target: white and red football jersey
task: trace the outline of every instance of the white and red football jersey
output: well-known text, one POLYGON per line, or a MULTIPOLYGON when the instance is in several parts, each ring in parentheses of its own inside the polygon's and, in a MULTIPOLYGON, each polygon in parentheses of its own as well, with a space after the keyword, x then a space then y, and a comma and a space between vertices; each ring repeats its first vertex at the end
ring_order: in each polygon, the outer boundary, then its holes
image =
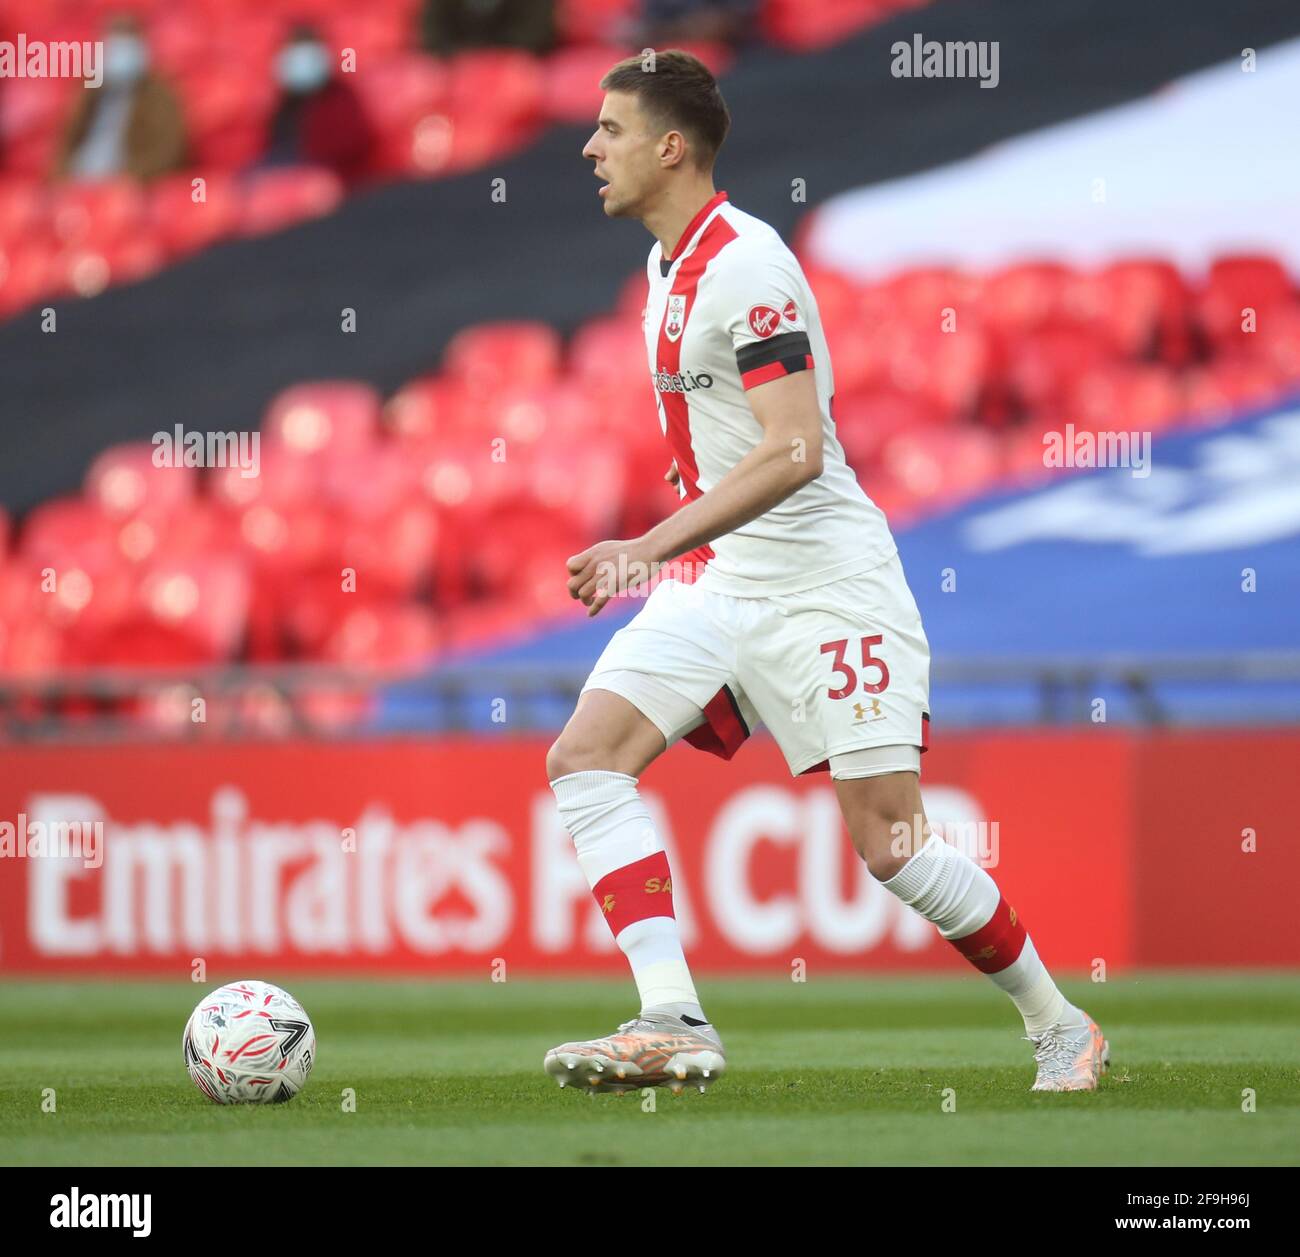
POLYGON ((883 513, 865 494, 844 458, 831 415, 834 380, 817 306, 797 260, 773 227, 731 205, 721 190, 705 204, 685 230, 672 259, 664 259, 657 240, 649 254, 645 327, 648 355, 663 430, 679 472, 681 496, 693 500, 716 484, 760 441, 763 431, 746 401, 746 390, 783 374, 812 368, 823 418, 823 474, 760 517, 689 556, 707 563, 698 583, 718 593, 756 597, 798 592, 870 569, 889 558, 897 550, 883 513))

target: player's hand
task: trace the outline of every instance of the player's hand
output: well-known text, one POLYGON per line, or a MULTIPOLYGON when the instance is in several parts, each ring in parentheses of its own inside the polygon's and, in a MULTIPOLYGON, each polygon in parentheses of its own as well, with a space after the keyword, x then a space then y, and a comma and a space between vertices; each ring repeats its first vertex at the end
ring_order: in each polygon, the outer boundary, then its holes
POLYGON ((670 485, 677 487, 680 480, 680 474, 674 460, 664 478, 670 485))
POLYGON ((648 580, 652 573, 652 561, 641 540, 606 540, 568 559, 566 564, 571 575, 566 585, 571 596, 588 607, 588 617, 595 616, 614 595, 627 592, 648 580))

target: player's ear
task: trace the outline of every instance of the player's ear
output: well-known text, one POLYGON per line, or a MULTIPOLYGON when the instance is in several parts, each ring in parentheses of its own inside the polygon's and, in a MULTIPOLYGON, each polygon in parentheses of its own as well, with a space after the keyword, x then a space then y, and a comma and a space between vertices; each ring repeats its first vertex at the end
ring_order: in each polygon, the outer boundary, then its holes
POLYGON ((661 165, 668 167, 680 165, 686 157, 686 145, 684 137, 680 131, 673 130, 666 133, 660 142, 660 157, 661 165))

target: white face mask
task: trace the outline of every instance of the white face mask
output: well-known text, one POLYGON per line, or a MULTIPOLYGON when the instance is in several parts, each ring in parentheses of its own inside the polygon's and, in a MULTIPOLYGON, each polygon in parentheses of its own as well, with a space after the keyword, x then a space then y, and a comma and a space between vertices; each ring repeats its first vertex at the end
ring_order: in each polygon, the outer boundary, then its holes
POLYGON ((300 42, 291 44, 280 52, 277 59, 277 75, 280 85, 287 91, 300 94, 316 90, 328 81, 330 69, 328 56, 324 47, 317 43, 300 42))
POLYGON ((133 35, 112 35, 105 41, 103 59, 103 73, 105 82, 112 85, 129 85, 135 83, 144 73, 148 65, 148 50, 143 40, 133 35))

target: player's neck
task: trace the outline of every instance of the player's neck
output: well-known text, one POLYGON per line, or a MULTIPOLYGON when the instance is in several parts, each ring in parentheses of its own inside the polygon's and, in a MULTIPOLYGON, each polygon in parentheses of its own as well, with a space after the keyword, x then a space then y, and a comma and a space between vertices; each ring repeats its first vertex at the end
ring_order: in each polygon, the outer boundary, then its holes
POLYGON ((679 190, 671 189, 666 193, 662 203, 643 218, 644 225, 660 240, 663 258, 675 258, 679 249, 689 243, 681 238, 698 213, 716 193, 711 177, 704 177, 679 190))

